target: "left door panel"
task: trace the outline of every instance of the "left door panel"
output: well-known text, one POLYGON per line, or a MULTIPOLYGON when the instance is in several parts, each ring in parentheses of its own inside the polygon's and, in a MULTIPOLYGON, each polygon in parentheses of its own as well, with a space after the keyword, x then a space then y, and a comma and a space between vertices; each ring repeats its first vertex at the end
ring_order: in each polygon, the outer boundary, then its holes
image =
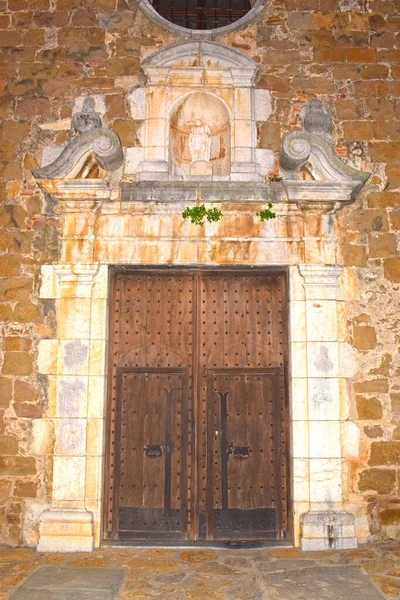
POLYGON ((159 369, 150 371, 132 370, 121 370, 119 374, 120 399, 121 405, 118 409, 117 437, 119 441, 117 448, 117 461, 120 467, 116 482, 117 488, 116 501, 118 505, 115 509, 118 516, 119 539, 135 539, 180 540, 186 520, 186 466, 187 438, 186 429, 187 413, 185 400, 187 394, 185 373, 159 369))
POLYGON ((136 272, 115 273, 113 280, 110 338, 108 429, 108 449, 106 459, 106 485, 104 522, 106 539, 176 541, 190 539, 193 534, 193 485, 194 481, 193 440, 193 375, 195 336, 195 296, 194 275, 190 273, 136 272))

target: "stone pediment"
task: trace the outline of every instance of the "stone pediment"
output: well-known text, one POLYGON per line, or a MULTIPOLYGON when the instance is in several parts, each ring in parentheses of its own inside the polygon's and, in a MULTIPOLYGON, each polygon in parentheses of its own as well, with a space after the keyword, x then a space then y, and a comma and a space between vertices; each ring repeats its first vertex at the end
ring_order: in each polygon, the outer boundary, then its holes
POLYGON ((147 77, 151 81, 154 77, 171 76, 170 70, 177 70, 181 72, 188 69, 196 71, 206 71, 205 76, 209 78, 213 71, 226 71, 224 75, 233 81, 245 75, 253 81, 258 71, 258 64, 254 61, 240 52, 225 45, 209 41, 192 41, 175 44, 165 49, 159 50, 142 61, 142 67, 147 77))

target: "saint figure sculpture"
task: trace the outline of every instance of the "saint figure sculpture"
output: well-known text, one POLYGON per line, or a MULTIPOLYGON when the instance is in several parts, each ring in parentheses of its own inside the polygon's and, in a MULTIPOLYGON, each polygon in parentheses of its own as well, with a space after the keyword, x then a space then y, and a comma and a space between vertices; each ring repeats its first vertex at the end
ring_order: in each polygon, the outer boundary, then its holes
POLYGON ((210 127, 203 124, 201 119, 196 119, 194 125, 192 125, 188 140, 190 154, 193 162, 200 161, 204 161, 209 162, 211 154, 211 142, 212 136, 210 127))

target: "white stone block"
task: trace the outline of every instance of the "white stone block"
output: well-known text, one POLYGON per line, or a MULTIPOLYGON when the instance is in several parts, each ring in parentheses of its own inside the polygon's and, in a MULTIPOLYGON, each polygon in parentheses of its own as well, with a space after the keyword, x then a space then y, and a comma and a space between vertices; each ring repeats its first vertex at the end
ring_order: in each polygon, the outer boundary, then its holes
POLYGON ((90 375, 104 376, 106 372, 106 344, 104 340, 92 340, 90 343, 89 370, 90 375))
POLYGON ((63 298, 56 301, 57 317, 57 330, 59 339, 89 339, 90 335, 90 305, 91 303, 89 298, 63 298))
POLYGON ((103 298, 107 299, 108 295, 108 274, 109 270, 108 265, 104 264, 99 266, 95 277, 95 281, 92 290, 92 298, 103 298))
POLYGON ((292 421, 292 456, 295 458, 305 458, 309 457, 309 436, 308 421, 292 421))
POLYGON ((349 344, 345 342, 341 342, 338 344, 339 358, 339 371, 340 377, 347 378, 351 378, 355 376, 358 370, 357 357, 357 353, 353 347, 349 344))
POLYGON ((144 160, 144 148, 140 147, 132 147, 126 149, 125 158, 126 156, 125 165, 125 174, 128 175, 136 174, 139 170, 139 166, 144 160))
POLYGON ((48 510, 43 512, 41 516, 39 530, 40 534, 39 543, 37 549, 40 552, 91 552, 94 548, 93 521, 93 515, 87 511, 48 510))
POLYGON ((292 420, 299 421, 308 420, 308 402, 307 398, 308 382, 307 378, 292 378, 290 382, 291 413, 292 420))
POLYGON ((252 147, 253 135, 253 122, 249 120, 237 120, 234 124, 234 141, 235 147, 252 147))
POLYGON ((164 119, 149 119, 146 121, 148 146, 157 146, 164 145, 167 130, 168 126, 168 122, 164 119))
POLYGON ((56 275, 54 270, 53 265, 42 265, 41 270, 40 298, 56 298, 58 294, 57 282, 56 275))
POLYGON ((69 419, 62 418, 64 419, 56 419, 55 424, 55 454, 59 455, 78 456, 84 456, 86 453, 86 432, 87 420, 75 418, 69 419))
POLYGON ((310 420, 339 420, 340 416, 340 391, 339 380, 336 378, 309 378, 308 383, 308 412, 310 420))
POLYGON ((308 455, 312 458, 341 458, 340 433, 340 421, 309 421, 310 454, 308 455))
POLYGON ((53 469, 53 501, 62 500, 71 500, 78 501, 84 499, 85 467, 86 458, 82 456, 54 456, 53 469))
POLYGON ((246 162, 250 163, 252 162, 253 152, 252 148, 249 148, 238 147, 234 148, 234 160, 238 162, 246 162))
POLYGON ((323 503, 329 506, 333 503, 342 501, 342 480, 341 459, 335 458, 326 459, 322 458, 314 458, 310 460, 310 497, 312 502, 323 503))
POLYGON ((343 457, 358 457, 360 454, 360 430, 356 423, 349 421, 345 421, 341 423, 341 432, 342 454, 343 457))
POLYGON ((86 416, 87 411, 88 393, 88 378, 84 376, 77 377, 75 376, 67 376, 58 378, 57 393, 57 415, 61 418, 76 418, 86 416))
POLYGON ((331 544, 328 538, 301 538, 301 550, 304 552, 318 551, 341 550, 357 548, 357 539, 355 536, 350 538, 338 538, 334 540, 331 544))
POLYGON ((252 119, 252 92, 251 88, 236 88, 234 91, 234 111, 235 119, 252 119))
POLYGON ((307 341, 337 341, 338 335, 337 324, 336 301, 306 300, 307 341))
POLYGON ((131 117, 135 120, 144 120, 146 117, 145 111, 146 103, 146 93, 144 87, 137 87, 128 95, 128 99, 130 107, 131 117))
POLYGON ((55 339, 44 339, 39 341, 38 348, 38 357, 37 362, 38 368, 38 372, 42 374, 57 374, 57 367, 58 351, 59 341, 55 339))
POLYGON ((102 474, 101 461, 101 457, 97 456, 88 456, 87 459, 86 480, 85 485, 85 500, 100 500, 102 496, 102 487, 103 481, 102 474))
POLYGON ((106 339, 107 335, 107 299, 93 299, 91 309, 91 329, 90 336, 92 340, 98 339, 102 340, 106 339))
POLYGON ((105 407, 106 387, 107 379, 103 376, 90 376, 89 379, 88 410, 88 418, 105 418, 105 407))
POLYGON ((293 463, 293 502, 307 502, 310 500, 309 479, 309 463, 308 459, 304 459, 294 458, 293 463))
POLYGON ((87 375, 88 371, 89 351, 89 342, 86 340, 62 340, 60 344, 58 366, 58 373, 65 375, 87 375))
POLYGON ((335 342, 308 342, 307 345, 308 373, 309 377, 338 377, 338 344, 335 342))
POLYGON ((291 376, 294 378, 302 378, 307 377, 307 346, 305 342, 292 342, 290 346, 291 350, 290 360, 291 368, 291 376))
POLYGON ((33 454, 42 455, 49 455, 53 454, 54 448, 54 423, 52 419, 44 418, 40 419, 32 419, 32 450, 33 454))
POLYGON ((307 338, 306 333, 305 303, 306 302, 300 301, 291 301, 289 304, 289 315, 290 323, 289 332, 290 338, 292 342, 305 342, 307 338))
POLYGON ((259 165, 259 172, 261 176, 265 177, 269 175, 272 170, 274 166, 275 158, 274 151, 267 149, 257 148, 255 151, 256 157, 256 161, 259 165))
POLYGON ((267 121, 272 113, 272 98, 270 93, 268 90, 260 89, 254 89, 255 111, 255 121, 267 121))
POLYGON ((289 301, 301 300, 305 300, 305 292, 303 284, 304 282, 303 277, 300 275, 298 265, 289 267, 289 301))

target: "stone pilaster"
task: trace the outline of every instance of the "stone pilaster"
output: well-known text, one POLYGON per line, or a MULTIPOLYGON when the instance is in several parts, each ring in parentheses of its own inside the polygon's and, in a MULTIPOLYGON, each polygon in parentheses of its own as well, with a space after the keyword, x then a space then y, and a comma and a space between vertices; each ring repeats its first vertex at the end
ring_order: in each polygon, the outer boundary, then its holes
POLYGON ((337 266, 319 265, 300 265, 299 269, 304 281, 306 342, 305 346, 307 387, 307 426, 301 430, 307 438, 304 443, 307 447, 305 451, 308 455, 310 510, 301 516, 301 547, 305 550, 322 550, 332 548, 348 548, 357 546, 355 534, 354 518, 343 511, 342 470, 339 354, 339 331, 337 295, 342 268, 337 266))
POLYGON ((101 475, 103 416, 103 405, 105 378, 106 271, 98 264, 65 264, 44 268, 41 296, 55 298, 57 317, 57 340, 42 340, 39 350, 39 370, 49 376, 49 405, 46 418, 54 433, 53 472, 51 508, 42 514, 39 528, 40 536, 38 550, 47 552, 92 551, 99 536, 99 521, 101 490, 101 475))

